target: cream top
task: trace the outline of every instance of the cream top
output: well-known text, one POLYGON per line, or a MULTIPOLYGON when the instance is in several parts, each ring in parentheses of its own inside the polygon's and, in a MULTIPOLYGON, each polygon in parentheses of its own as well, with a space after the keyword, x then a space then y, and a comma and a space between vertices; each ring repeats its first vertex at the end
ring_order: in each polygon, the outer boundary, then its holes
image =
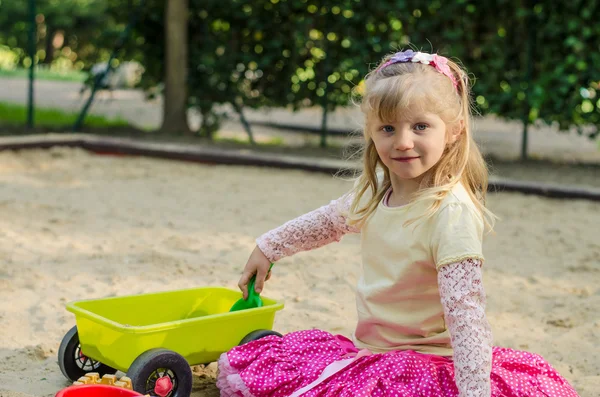
POLYGON ((444 309, 441 303, 437 279, 439 267, 467 259, 482 259, 483 220, 463 186, 459 183, 444 200, 440 208, 433 217, 406 226, 404 223, 423 214, 423 204, 410 204, 400 207, 387 207, 383 200, 361 229, 363 274, 358 283, 357 298, 358 323, 354 335, 355 344, 373 351, 400 350, 410 350, 446 356, 451 356, 450 336, 444 320, 444 309))

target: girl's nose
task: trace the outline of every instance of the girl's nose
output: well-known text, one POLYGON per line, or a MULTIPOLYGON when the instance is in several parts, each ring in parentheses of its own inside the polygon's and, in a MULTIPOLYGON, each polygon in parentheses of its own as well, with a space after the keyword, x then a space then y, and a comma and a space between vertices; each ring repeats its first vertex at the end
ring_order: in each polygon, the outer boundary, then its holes
POLYGON ((395 149, 400 151, 404 151, 412 149, 414 147, 414 143, 409 133, 401 132, 397 134, 394 144, 395 149))

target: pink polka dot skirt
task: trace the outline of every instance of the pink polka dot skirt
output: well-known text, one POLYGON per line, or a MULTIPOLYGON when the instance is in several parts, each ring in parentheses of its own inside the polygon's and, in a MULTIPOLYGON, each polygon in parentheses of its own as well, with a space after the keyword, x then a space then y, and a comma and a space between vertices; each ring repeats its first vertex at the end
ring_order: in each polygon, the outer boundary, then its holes
MULTIPOLYGON (((413 351, 395 351, 356 357, 357 350, 349 339, 317 330, 292 332, 283 337, 271 336, 237 347, 220 357, 217 385, 222 396, 267 397, 300 396, 306 397, 327 396, 352 397, 370 396, 381 397, 458 397, 458 391, 454 381, 453 361, 449 358, 418 353, 413 351), (338 365, 337 371, 327 376, 322 372, 338 365)), ((492 397, 577 397, 575 390, 545 361, 538 354, 497 347, 493 349, 492 371, 491 375, 492 397)))

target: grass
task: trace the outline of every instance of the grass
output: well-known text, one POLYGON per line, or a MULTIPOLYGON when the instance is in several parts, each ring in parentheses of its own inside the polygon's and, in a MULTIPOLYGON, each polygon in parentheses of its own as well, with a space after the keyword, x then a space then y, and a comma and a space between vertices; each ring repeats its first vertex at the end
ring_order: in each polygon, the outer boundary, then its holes
MULTIPOLYGON (((84 82, 87 77, 87 73, 78 71, 61 72, 38 68, 35 71, 35 78, 43 80, 65 81, 80 82, 84 82)), ((17 69, 11 70, 0 69, 0 77, 10 77, 27 78, 29 75, 29 69, 18 68, 17 69)))
MULTIPOLYGON (((34 122, 35 126, 51 128, 62 128, 73 125, 77 119, 78 113, 69 113, 56 109, 48 109, 36 108, 34 111, 34 122)), ((25 106, 0 102, 0 125, 19 126, 25 126, 27 118, 27 109, 25 106)), ((85 126, 92 127, 110 128, 115 127, 128 127, 129 123, 125 120, 120 118, 110 119, 100 116, 87 114, 85 121, 85 126)))
POLYGON ((260 142, 254 145, 250 144, 247 138, 239 138, 219 137, 217 133, 212 142, 208 142, 209 145, 222 148, 246 149, 258 152, 294 155, 299 155, 308 157, 327 158, 336 159, 347 158, 345 147, 330 143, 327 148, 322 148, 316 143, 311 143, 307 142, 300 146, 292 146, 286 145, 285 140, 281 137, 274 137, 260 142))
MULTIPOLYGON (((245 146, 252 146, 247 137, 219 137, 218 132, 214 138, 214 143, 219 143, 236 145, 245 146)), ((281 147, 286 145, 282 137, 274 137, 266 141, 262 141, 257 145, 266 146, 272 146, 281 147)))

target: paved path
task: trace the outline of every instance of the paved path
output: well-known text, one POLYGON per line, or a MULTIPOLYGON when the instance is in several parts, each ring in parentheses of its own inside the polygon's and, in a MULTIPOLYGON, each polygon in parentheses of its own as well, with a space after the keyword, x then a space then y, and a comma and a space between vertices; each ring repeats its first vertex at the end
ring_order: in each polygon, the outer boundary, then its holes
MULTIPOLYGON (((592 141, 575 133, 562 133, 548 127, 530 129, 530 157, 539 158, 600 163, 600 153, 598 141, 592 141)), ((162 116, 160 99, 151 102, 145 101, 142 93, 136 89, 115 91, 111 96, 104 92, 98 95, 92 107, 92 113, 112 117, 120 117, 139 127, 150 129, 154 129, 160 126, 162 116)), ((519 122, 504 122, 491 117, 476 119, 477 139, 484 152, 505 159, 518 158, 520 152, 521 126, 519 122)), ((37 107, 53 107, 78 112, 86 99, 78 93, 81 85, 78 83, 37 80, 35 87, 35 99, 37 107)), ((320 110, 312 108, 294 113, 280 109, 265 111, 248 111, 247 118, 251 121, 256 121, 316 127, 320 125, 320 110)), ((0 101, 25 104, 27 99, 27 80, 18 78, 0 78, 0 101)), ((332 128, 351 130, 359 128, 363 115, 355 108, 344 108, 332 113, 329 118, 329 124, 332 128)), ((273 128, 253 127, 258 140, 269 140, 275 137, 280 138, 290 144, 298 144, 319 139, 312 134, 294 134, 273 128)), ((245 134, 239 122, 232 120, 224 124, 220 135, 230 137, 244 137, 245 134)), ((190 112, 190 123, 195 129, 201 120, 195 112, 190 112)))

